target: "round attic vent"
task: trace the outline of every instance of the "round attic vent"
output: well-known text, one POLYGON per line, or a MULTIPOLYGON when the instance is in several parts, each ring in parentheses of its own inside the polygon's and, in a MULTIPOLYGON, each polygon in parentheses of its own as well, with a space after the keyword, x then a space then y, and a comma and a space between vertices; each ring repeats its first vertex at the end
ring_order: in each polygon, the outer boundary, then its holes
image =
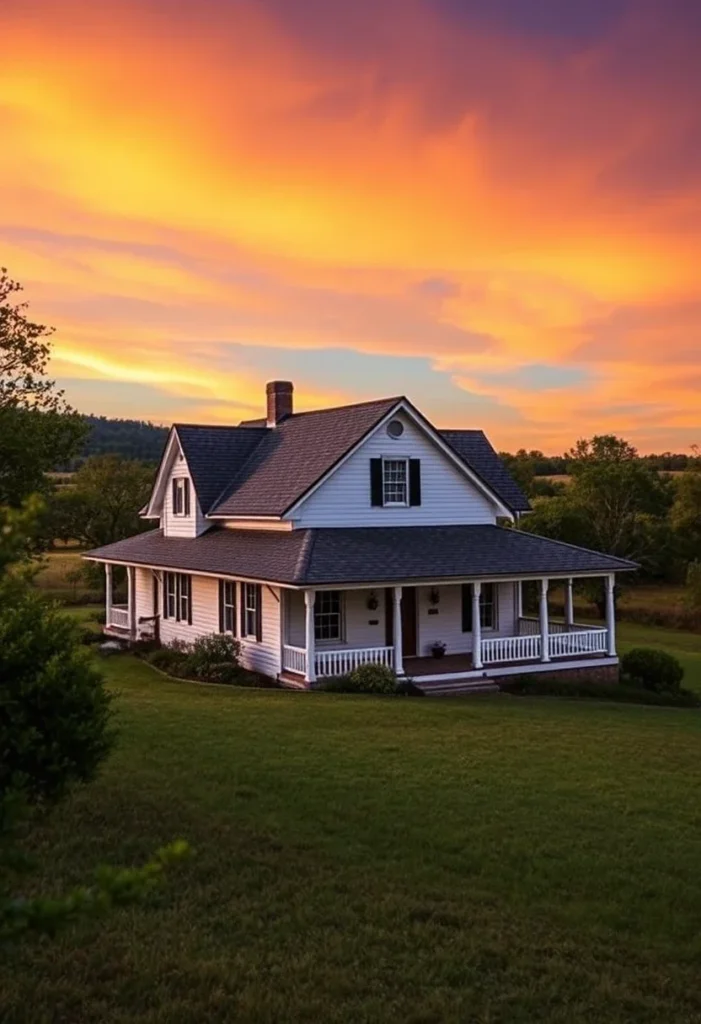
POLYGON ((400 420, 396 419, 390 421, 387 427, 387 432, 390 437, 394 439, 400 438, 404 432, 404 425, 400 420))

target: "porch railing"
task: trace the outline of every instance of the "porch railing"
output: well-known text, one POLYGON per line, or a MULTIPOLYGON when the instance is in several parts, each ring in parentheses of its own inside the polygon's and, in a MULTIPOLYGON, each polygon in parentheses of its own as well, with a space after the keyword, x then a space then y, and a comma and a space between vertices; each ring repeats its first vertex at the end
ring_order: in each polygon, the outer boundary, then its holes
POLYGON ((538 660, 541 656, 541 638, 539 634, 514 637, 502 637, 483 640, 481 646, 483 665, 505 662, 528 660, 538 660))
POLYGON ((317 677, 344 675, 365 664, 380 664, 392 668, 394 664, 394 648, 389 646, 371 648, 317 651, 315 657, 315 668, 317 677))
MULTIPOLYGON (((492 664, 534 660, 540 660, 542 653, 542 638, 540 634, 529 634, 516 637, 501 637, 482 640, 482 661, 484 665, 492 664)), ((556 632, 548 637, 548 654, 551 659, 580 655, 593 655, 607 653, 607 629, 593 627, 588 629, 565 632, 556 632)))
POLYGON ((307 658, 306 649, 288 645, 283 645, 283 670, 306 675, 307 663, 307 658))
POLYGON ((110 620, 109 625, 121 629, 129 631, 130 626, 129 606, 124 605, 112 605, 110 612, 110 620))
POLYGON ((549 636, 549 649, 550 657, 555 658, 576 655, 603 654, 607 652, 607 629, 593 628, 588 630, 557 634, 549 636))
MULTIPOLYGON (((394 666, 394 648, 390 646, 365 648, 351 648, 335 650, 316 651, 314 660, 316 677, 344 675, 363 664, 381 664, 391 668, 394 666)), ((306 676, 307 668, 307 649, 290 645, 283 645, 283 670, 306 676)))

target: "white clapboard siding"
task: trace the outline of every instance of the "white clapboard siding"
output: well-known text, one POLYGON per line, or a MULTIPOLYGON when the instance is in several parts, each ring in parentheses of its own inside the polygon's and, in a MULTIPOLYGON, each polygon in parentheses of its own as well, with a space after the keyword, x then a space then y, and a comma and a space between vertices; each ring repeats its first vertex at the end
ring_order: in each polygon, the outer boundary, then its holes
MULTIPOLYGON (((382 646, 386 643, 385 620, 384 590, 380 587, 377 591, 365 590, 350 590, 343 592, 344 622, 344 640, 340 642, 324 642, 317 644, 318 650, 341 649, 345 647, 362 648, 373 648, 382 646), (367 602, 373 592, 378 602, 377 610, 367 609, 367 602)), ((305 648, 305 607, 303 594, 298 591, 284 591, 287 632, 285 642, 292 646, 305 648)))
POLYGON ((352 456, 348 459, 305 501, 290 516, 298 527, 349 527, 368 526, 478 524, 494 523, 497 513, 496 508, 407 415, 401 414, 397 418, 404 423, 404 433, 397 441, 389 437, 384 426, 378 428, 352 456), (421 506, 407 507, 372 507, 371 502, 370 479, 370 459, 384 457, 421 459, 421 506))
POLYGON ((174 537, 196 537, 205 531, 209 525, 202 514, 196 495, 193 482, 184 456, 180 453, 176 453, 165 483, 161 523, 165 536, 174 537), (173 514, 172 493, 172 481, 174 477, 180 477, 187 478, 190 482, 190 516, 177 515, 173 514))
MULTIPOLYGON (((417 654, 424 656, 430 654, 432 643, 439 641, 445 643, 448 654, 472 652, 472 632, 462 633, 462 598, 460 585, 436 587, 440 599, 438 605, 432 605, 429 600, 431 587, 417 587, 417 654), (433 608, 434 614, 428 614, 433 608)), ((482 629, 483 639, 514 635, 518 630, 515 618, 514 585, 510 582, 496 584, 498 608, 496 629, 482 629)))
MULTIPOLYGON (((219 587, 217 578, 192 575, 192 624, 161 616, 160 623, 160 637, 162 643, 167 644, 175 640, 191 642, 199 636, 219 632, 219 587)), ((279 674, 281 650, 279 590, 263 584, 261 588, 262 598, 262 642, 247 638, 241 640, 241 662, 245 667, 275 678, 279 674)), ((150 571, 137 569, 137 595, 143 592, 143 598, 136 597, 150 610, 143 612, 139 611, 141 604, 137 605, 137 614, 151 614, 151 583, 140 588, 139 575, 150 571)), ((240 589, 237 585, 237 632, 240 627, 240 589)), ((162 614, 162 586, 159 590, 159 610, 162 614)))

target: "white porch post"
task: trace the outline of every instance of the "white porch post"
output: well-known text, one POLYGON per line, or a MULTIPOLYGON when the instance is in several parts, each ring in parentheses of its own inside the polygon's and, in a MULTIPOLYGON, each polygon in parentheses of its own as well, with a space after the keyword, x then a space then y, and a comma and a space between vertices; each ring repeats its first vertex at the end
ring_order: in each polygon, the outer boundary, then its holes
POLYGON ((481 625, 481 610, 480 606, 481 588, 481 582, 474 582, 472 586, 472 627, 473 649, 472 653, 473 665, 474 669, 481 669, 483 665, 481 644, 482 640, 481 625))
POLYGON ((105 563, 105 591, 106 599, 105 603, 106 623, 109 627, 111 623, 112 614, 113 588, 112 576, 113 568, 111 563, 105 563))
POLYGON ((127 567, 127 594, 129 625, 129 636, 132 641, 136 639, 136 603, 135 580, 135 567, 131 565, 127 567))
POLYGON ((402 604, 402 587, 395 587, 393 593, 393 631, 394 653, 394 668, 397 676, 404 676, 403 655, 403 645, 402 622, 401 608, 402 604))
POLYGON ((565 591, 565 620, 567 628, 571 629, 574 625, 573 580, 574 579, 570 578, 566 580, 565 591))
POLYGON ((516 618, 520 620, 523 616, 523 581, 520 580, 515 583, 515 588, 516 618))
POLYGON ((315 596, 315 590, 304 590, 305 602, 305 634, 306 664, 305 681, 311 683, 316 680, 315 667, 315 622, 314 618, 315 596))
POLYGON ((607 655, 611 657, 616 657, 616 633, 614 592, 615 588, 615 574, 611 573, 606 577, 606 614, 607 636, 607 655))
POLYGON ((550 581, 546 578, 540 579, 540 623, 541 645, 541 662, 550 662, 549 640, 548 590, 550 581))

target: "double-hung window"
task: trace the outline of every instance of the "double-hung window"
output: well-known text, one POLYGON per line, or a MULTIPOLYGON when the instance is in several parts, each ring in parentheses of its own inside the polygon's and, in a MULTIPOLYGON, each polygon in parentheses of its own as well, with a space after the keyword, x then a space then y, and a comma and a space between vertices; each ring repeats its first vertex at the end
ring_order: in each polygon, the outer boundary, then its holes
MULTIPOLYGON (((480 623, 483 630, 497 629, 497 591, 495 583, 483 583, 481 587, 480 600, 480 623)), ((473 628, 472 609, 472 584, 464 584, 462 588, 462 632, 472 632, 473 628)))
POLYGON ((219 601, 220 605, 219 624, 221 633, 229 633, 235 636, 236 628, 236 583, 228 580, 219 580, 219 601))
POLYGON ((174 477, 172 481, 172 498, 173 514, 176 516, 190 516, 190 480, 186 477, 174 477))
POLYGON ((260 584, 243 583, 242 588, 242 634, 246 637, 262 640, 262 592, 260 584))
POLYGON ((343 619, 342 596, 340 591, 319 591, 316 595, 314 609, 315 640, 319 642, 330 641, 339 641, 343 639, 343 619))
POLYGON ((384 459, 382 463, 383 477, 383 506, 405 506, 409 505, 408 494, 408 460, 404 458, 398 459, 384 459))
POLYGON ((164 576, 163 585, 164 596, 163 605, 163 618, 173 618, 177 621, 192 623, 192 577, 187 574, 166 572, 164 576))

